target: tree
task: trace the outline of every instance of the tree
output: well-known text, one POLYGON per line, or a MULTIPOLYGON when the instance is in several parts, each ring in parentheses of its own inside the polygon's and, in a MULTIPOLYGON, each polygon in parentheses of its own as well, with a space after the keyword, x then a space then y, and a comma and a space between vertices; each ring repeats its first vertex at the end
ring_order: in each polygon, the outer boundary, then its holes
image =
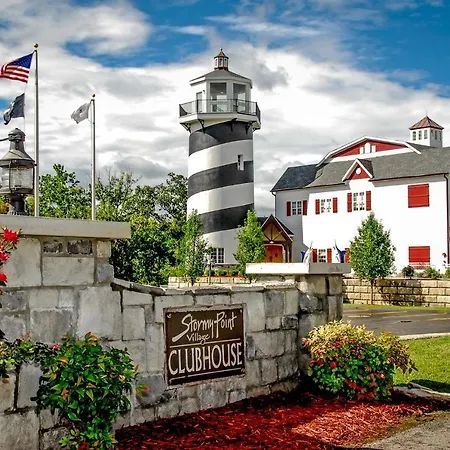
POLYGON ((350 263, 355 273, 360 279, 364 279, 369 281, 371 286, 371 303, 373 303, 373 289, 376 279, 386 277, 392 273, 394 268, 394 257, 395 247, 392 245, 389 231, 385 231, 380 221, 376 219, 372 212, 367 219, 363 220, 354 239, 350 244, 349 250, 350 258, 350 263))
POLYGON ((196 211, 190 212, 190 214, 186 222, 184 235, 181 241, 178 249, 176 253, 178 262, 177 267, 177 275, 188 281, 193 285, 197 278, 203 274, 206 268, 207 242, 202 236, 202 225, 199 217, 196 211))
POLYGON ((257 263, 264 260, 266 253, 264 242, 264 235, 254 210, 249 210, 243 226, 239 228, 237 236, 238 242, 237 250, 234 256, 237 262, 239 271, 251 280, 253 278, 246 274, 246 263, 257 263))
MULTIPOLYGON (((40 177, 39 184, 39 211, 41 216, 59 218, 88 219, 90 216, 91 207, 90 190, 83 188, 77 179, 75 172, 68 172, 62 164, 54 164, 53 167, 55 174, 47 174, 40 177)), ((27 207, 29 215, 34 215, 34 201, 33 197, 28 197, 27 202, 27 207)))

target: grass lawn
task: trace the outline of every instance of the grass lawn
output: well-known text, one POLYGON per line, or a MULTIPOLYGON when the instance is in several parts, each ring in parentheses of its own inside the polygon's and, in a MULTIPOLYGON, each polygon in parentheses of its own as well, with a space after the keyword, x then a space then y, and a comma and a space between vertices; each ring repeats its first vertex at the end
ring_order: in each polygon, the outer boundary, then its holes
POLYGON ((437 391, 450 393, 450 370, 449 366, 450 360, 450 337, 440 337, 429 339, 421 339, 405 341, 409 346, 410 355, 416 366, 419 371, 414 371, 410 374, 404 374, 398 370, 394 377, 394 383, 398 385, 403 385, 409 382, 414 382, 437 391))

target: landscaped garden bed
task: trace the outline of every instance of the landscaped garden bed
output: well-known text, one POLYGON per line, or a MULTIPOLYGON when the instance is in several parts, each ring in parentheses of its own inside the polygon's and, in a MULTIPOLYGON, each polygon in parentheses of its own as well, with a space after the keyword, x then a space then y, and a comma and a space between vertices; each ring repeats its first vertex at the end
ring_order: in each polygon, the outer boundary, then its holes
POLYGON ((242 401, 225 407, 169 419, 164 419, 118 430, 116 434, 121 450, 165 449, 169 450, 192 449, 289 449, 328 450, 348 447, 357 448, 365 443, 389 432, 412 419, 423 418, 442 407, 434 403, 421 400, 412 400, 396 396, 388 403, 347 401, 341 398, 330 398, 299 392, 288 393, 277 393, 242 401))

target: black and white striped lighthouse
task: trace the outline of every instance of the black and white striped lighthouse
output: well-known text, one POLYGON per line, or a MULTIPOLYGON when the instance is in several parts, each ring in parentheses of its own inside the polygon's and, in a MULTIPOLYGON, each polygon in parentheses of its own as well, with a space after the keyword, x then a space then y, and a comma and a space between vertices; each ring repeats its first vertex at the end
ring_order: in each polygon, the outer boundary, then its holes
POLYGON ((228 58, 221 50, 215 58, 214 70, 189 82, 195 91, 195 100, 180 105, 180 123, 190 132, 189 141, 188 176, 188 211, 197 210, 203 224, 204 236, 212 247, 216 249, 216 264, 235 264, 234 254, 237 247, 236 235, 238 226, 243 224, 248 211, 254 207, 253 131, 261 128, 260 113, 257 103, 251 101, 252 80, 228 70, 228 58))

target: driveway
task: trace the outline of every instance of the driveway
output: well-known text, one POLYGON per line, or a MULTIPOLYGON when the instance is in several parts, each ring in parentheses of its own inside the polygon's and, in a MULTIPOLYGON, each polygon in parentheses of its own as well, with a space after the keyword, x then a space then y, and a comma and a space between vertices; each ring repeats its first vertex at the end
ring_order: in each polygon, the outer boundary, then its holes
POLYGON ((378 333, 385 331, 394 333, 401 336, 408 335, 443 333, 450 333, 450 307, 448 310, 438 309, 421 309, 405 307, 398 308, 376 307, 353 304, 345 304, 344 309, 343 322, 349 321, 355 325, 365 324, 368 329, 378 333))

